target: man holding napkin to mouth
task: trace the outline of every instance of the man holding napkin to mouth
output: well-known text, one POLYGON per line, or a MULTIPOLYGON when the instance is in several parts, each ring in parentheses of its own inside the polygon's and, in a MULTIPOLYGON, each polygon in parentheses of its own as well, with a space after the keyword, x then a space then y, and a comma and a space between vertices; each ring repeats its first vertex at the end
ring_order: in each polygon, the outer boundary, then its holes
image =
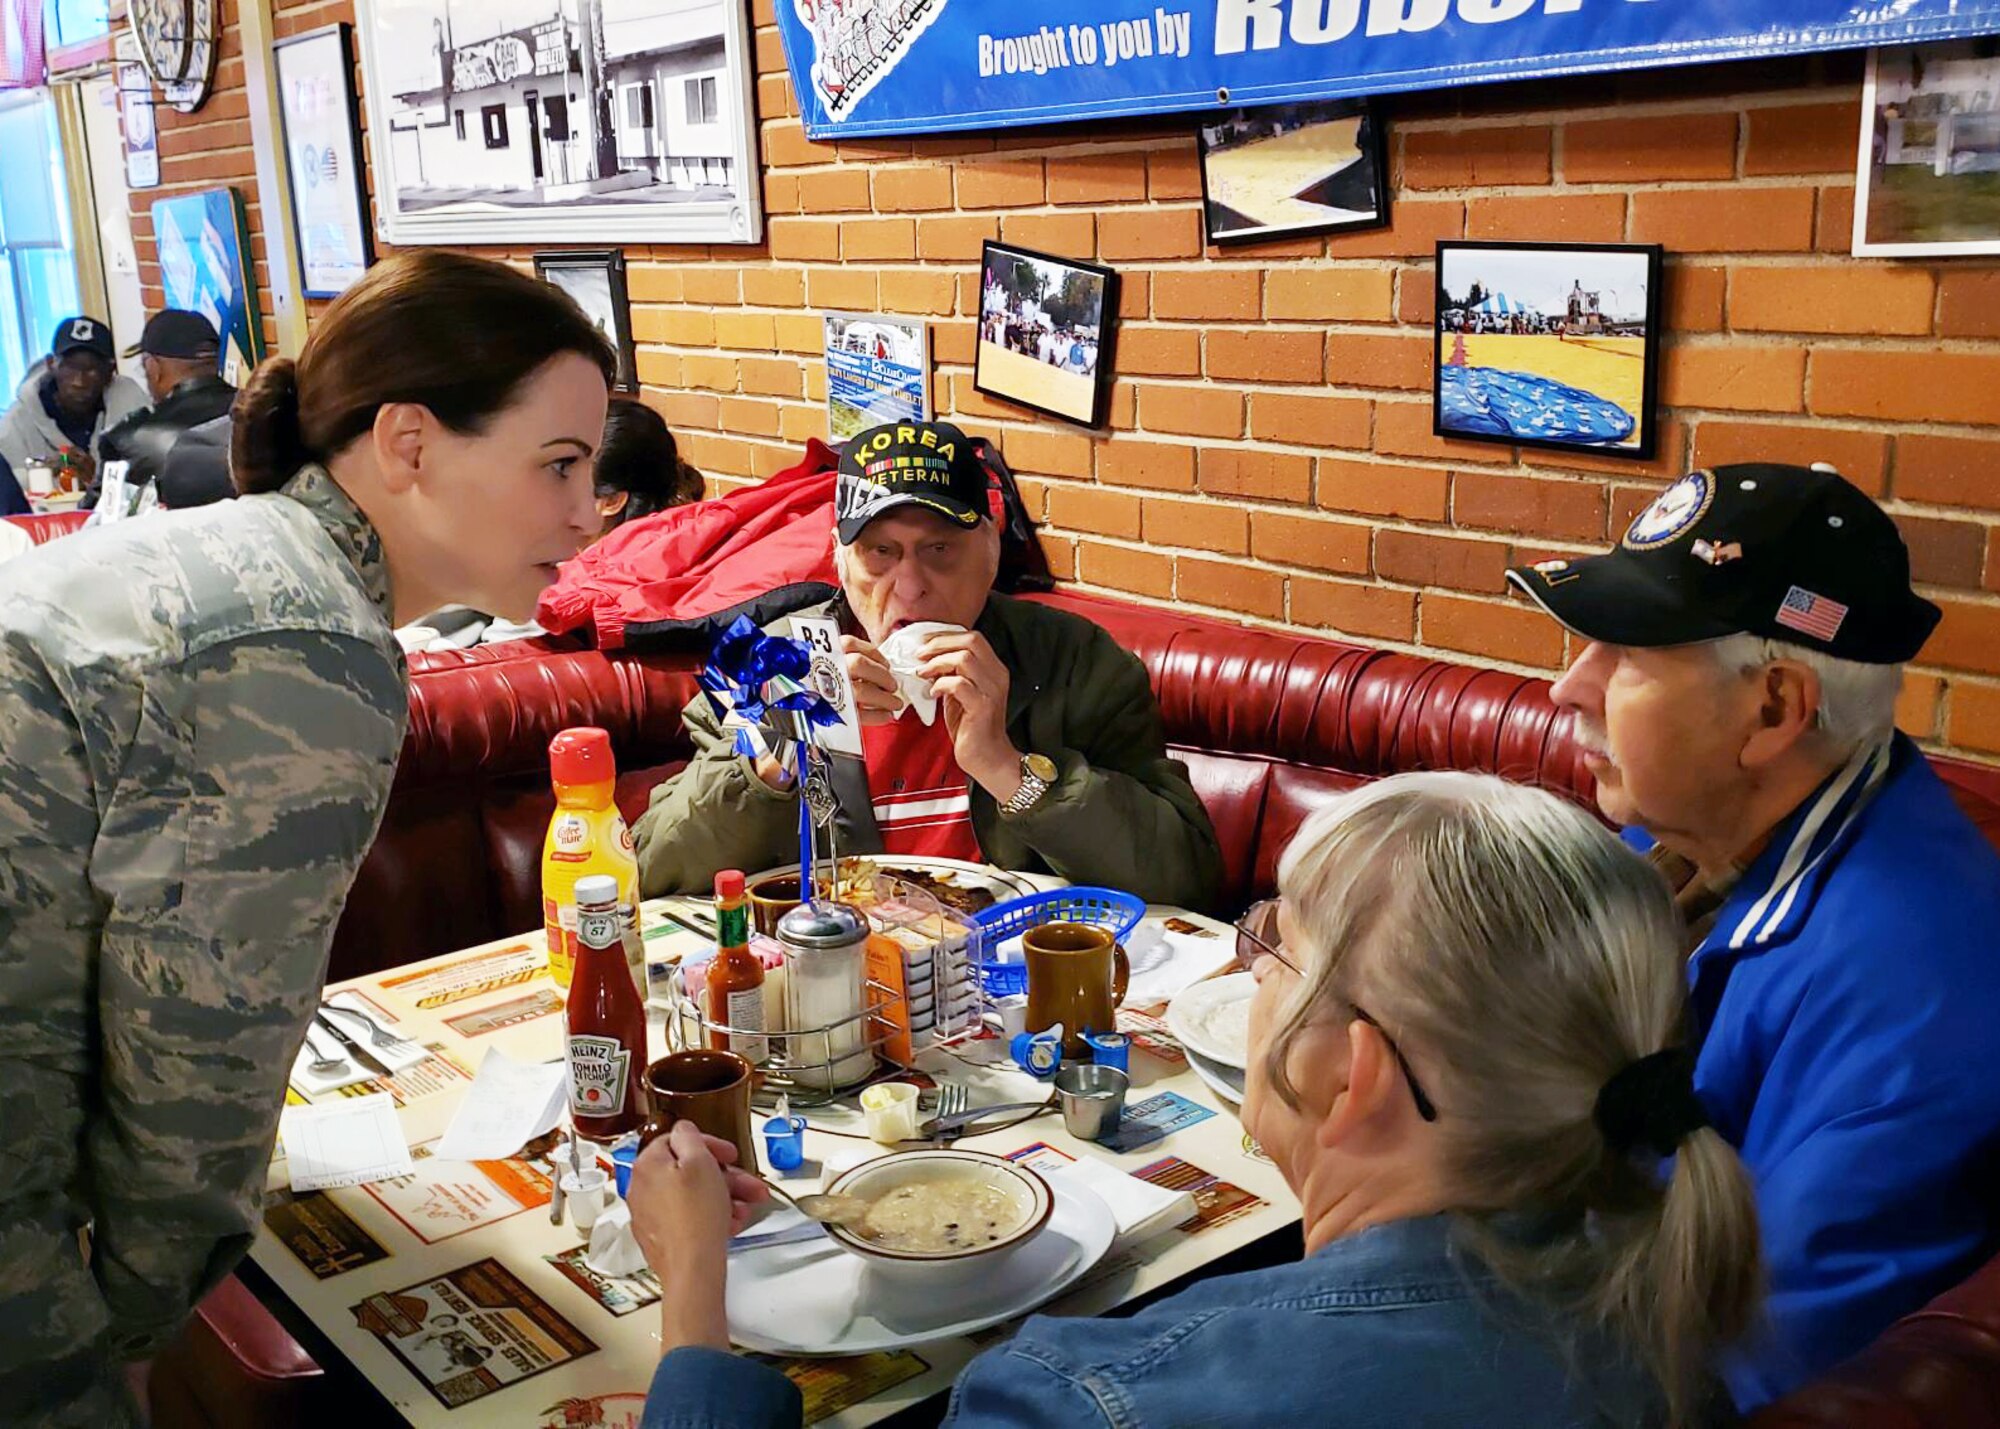
MULTIPOLYGON (((865 430, 849 443, 838 466, 834 557, 842 594, 799 614, 835 618, 861 730, 863 758, 832 757, 841 853, 947 856, 1124 889, 1155 901, 1203 909, 1214 902, 1222 875, 1217 837, 1182 764, 1167 757, 1160 715, 1144 666, 1102 629, 1081 617, 993 592, 1001 548, 985 473, 964 434, 946 422, 902 422, 865 430)), ((741 754, 703 695, 682 712, 698 752, 687 768, 657 788, 635 831, 645 895, 706 888, 719 868, 775 866, 796 855, 798 792, 791 774, 767 755, 752 761, 741 754)))

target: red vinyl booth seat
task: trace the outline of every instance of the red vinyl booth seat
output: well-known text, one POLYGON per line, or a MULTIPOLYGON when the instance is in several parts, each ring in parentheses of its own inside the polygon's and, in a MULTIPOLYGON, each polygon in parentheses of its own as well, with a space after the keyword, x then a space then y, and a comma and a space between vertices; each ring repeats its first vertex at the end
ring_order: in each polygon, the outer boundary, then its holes
POLYGON ((12 516, 1 518, 28 532, 36 544, 42 544, 79 529, 89 517, 88 511, 68 511, 12 516))
MULTIPOLYGON (((1546 680, 1302 636, 1261 631, 1112 600, 1064 593, 1034 598, 1097 620, 1148 666, 1170 739, 1216 824, 1226 861, 1226 912, 1271 889, 1277 858, 1305 815, 1336 792, 1395 771, 1452 768, 1488 771, 1589 803, 1591 786, 1571 735, 1572 719, 1552 705, 1546 680)), ((689 754, 678 712, 696 690, 693 656, 612 658, 557 638, 413 657, 408 734, 382 830, 362 869, 335 939, 330 978, 353 977, 539 926, 539 850, 553 806, 546 745, 561 728, 590 723, 608 729, 619 764, 618 798, 629 819, 689 754)), ((1855 1362, 1757 1416, 1757 1426, 1849 1425, 1885 1429, 2000 1429, 2000 1261, 1924 1311, 1900 1323, 1855 1362)), ((233 1281, 205 1302, 187 1338, 157 1364, 155 1403, 165 1427, 301 1423, 315 1373, 295 1373, 305 1352, 233 1281), (185 1369, 202 1388, 192 1404, 161 1398, 185 1369)), ((1940 759, 1936 766, 1986 834, 2000 843, 2000 770, 1940 759)))

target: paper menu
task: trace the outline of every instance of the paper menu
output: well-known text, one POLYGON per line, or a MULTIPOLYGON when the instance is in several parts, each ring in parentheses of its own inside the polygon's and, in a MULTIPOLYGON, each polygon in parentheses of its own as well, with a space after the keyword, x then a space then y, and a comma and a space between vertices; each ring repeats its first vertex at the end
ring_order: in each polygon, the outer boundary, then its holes
POLYGON ((391 1097, 384 1092, 330 1103, 288 1107, 282 1112, 280 1128, 292 1190, 301 1192, 351 1186, 410 1174, 413 1168, 408 1146, 391 1097))
POLYGON ((567 1092, 567 1068, 563 1062, 521 1064, 496 1048, 488 1048, 473 1082, 464 1095, 447 1130, 433 1151, 439 1159, 458 1161, 500 1161, 516 1154, 527 1142, 550 1131, 560 1122, 567 1092))

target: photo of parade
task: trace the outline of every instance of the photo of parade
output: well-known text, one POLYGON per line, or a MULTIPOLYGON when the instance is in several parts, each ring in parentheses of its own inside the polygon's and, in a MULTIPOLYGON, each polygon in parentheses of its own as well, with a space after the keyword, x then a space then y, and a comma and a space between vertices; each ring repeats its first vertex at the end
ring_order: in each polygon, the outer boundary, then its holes
POLYGON ((1113 270, 1015 249, 989 241, 984 247, 975 388, 1086 425, 1099 425, 1109 389, 1110 322, 1115 315, 1117 276, 1113 270))
POLYGON ((1574 245, 1449 242, 1438 244, 1436 287, 1438 341, 1433 429, 1440 435, 1522 444, 1581 448, 1637 457, 1650 456, 1654 441, 1653 398, 1657 370, 1660 249, 1644 245, 1574 245))
POLYGON ((1199 127, 1206 230, 1210 243, 1227 243, 1383 225, 1388 222, 1382 125, 1366 101, 1342 100, 1231 111, 1199 127))

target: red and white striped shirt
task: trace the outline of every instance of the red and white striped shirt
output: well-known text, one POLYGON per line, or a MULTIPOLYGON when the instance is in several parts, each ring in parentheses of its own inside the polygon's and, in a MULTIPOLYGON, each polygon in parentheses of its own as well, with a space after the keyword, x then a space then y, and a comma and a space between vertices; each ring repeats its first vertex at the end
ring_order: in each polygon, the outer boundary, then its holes
POLYGON ((970 818, 969 779, 956 764, 954 746, 942 714, 927 726, 908 708, 899 718, 886 724, 863 725, 861 734, 873 814, 882 835, 884 853, 945 857, 981 862, 982 856, 970 818))

